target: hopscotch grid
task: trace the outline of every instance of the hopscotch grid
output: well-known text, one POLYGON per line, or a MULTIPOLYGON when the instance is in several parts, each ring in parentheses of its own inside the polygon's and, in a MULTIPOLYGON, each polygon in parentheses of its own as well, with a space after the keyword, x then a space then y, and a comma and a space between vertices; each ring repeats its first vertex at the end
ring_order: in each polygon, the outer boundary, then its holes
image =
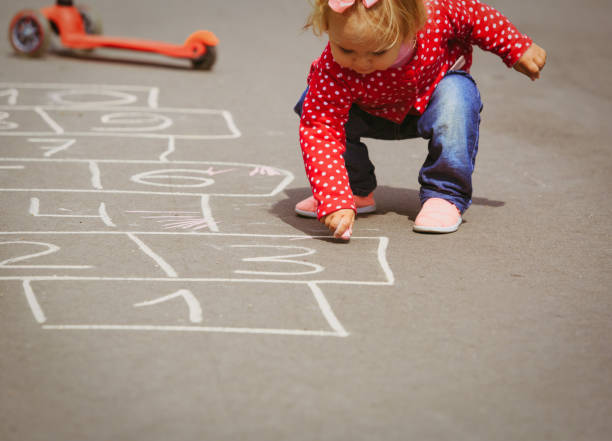
MULTIPOLYGON (((18 89, 14 99, 9 97, 9 106, 0 105, 0 109, 11 111, 17 110, 36 111, 54 132, 0 132, 0 136, 33 137, 36 142, 58 142, 57 138, 44 139, 43 136, 84 137, 99 136, 167 140, 167 147, 157 160, 61 159, 49 158, 52 154, 70 147, 73 143, 45 148, 45 159, 31 158, 0 158, 1 161, 68 163, 88 163, 91 174, 91 183, 94 189, 50 189, 0 188, 0 192, 49 192, 162 195, 201 197, 201 214, 212 232, 163 232, 113 231, 43 232, 39 231, 21 232, 0 232, 0 234, 22 234, 26 235, 51 234, 114 234, 125 235, 130 239, 165 272, 167 277, 113 277, 49 276, 2 276, 0 280, 21 280, 25 296, 37 322, 42 324, 47 321, 31 287, 32 282, 55 281, 79 281, 182 282, 263 283, 303 285, 308 286, 322 314, 332 331, 192 326, 110 325, 42 325, 43 329, 75 330, 80 329, 194 331, 263 334, 276 334, 345 337, 349 335, 335 315, 318 284, 335 284, 369 286, 386 286, 394 284, 394 276, 386 260, 386 251, 389 241, 387 237, 361 237, 353 236, 352 240, 378 240, 378 260, 386 281, 304 280, 237 278, 215 278, 179 277, 175 270, 137 236, 158 235, 223 236, 258 238, 288 238, 292 240, 314 239, 331 240, 328 236, 245 234, 220 233, 213 217, 209 202, 211 196, 228 197, 268 197, 276 195, 295 179, 291 172, 273 168, 285 177, 270 193, 257 195, 251 194, 198 193, 158 191, 136 191, 103 189, 100 179, 99 163, 178 165, 226 165, 263 168, 261 165, 229 162, 199 161, 169 161, 167 157, 175 152, 177 139, 204 140, 233 139, 242 136, 230 112, 226 110, 195 108, 158 108, 159 89, 155 87, 107 85, 87 85, 48 83, 24 83, 0 82, 0 87, 14 87, 28 89, 58 89, 69 90, 68 94, 81 93, 110 93, 117 90, 147 92, 147 106, 121 106, 137 100, 120 100, 92 103, 64 101, 61 97, 66 94, 60 91, 55 98, 62 105, 17 105, 18 89), (182 113, 196 115, 216 115, 223 118, 230 134, 212 135, 189 135, 112 131, 66 132, 51 116, 48 111, 127 112, 182 113)), ((72 216, 77 217, 100 217, 106 226, 116 227, 108 215, 104 201, 99 205, 98 216, 72 216)), ((31 215, 33 210, 38 214, 39 206, 38 199, 32 198, 31 215)), ((39 215, 51 217, 73 217, 70 215, 39 215)), ((20 165, 3 168, 25 168, 20 165)), ((122 98, 118 93, 111 96, 122 98)))

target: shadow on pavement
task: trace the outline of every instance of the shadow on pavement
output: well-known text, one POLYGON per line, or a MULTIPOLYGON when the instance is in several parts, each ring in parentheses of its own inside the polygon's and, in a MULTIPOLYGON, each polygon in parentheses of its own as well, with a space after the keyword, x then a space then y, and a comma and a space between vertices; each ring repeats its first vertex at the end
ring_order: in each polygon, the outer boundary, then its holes
MULTIPOLYGON (((401 216, 405 216, 413 222, 421 207, 418 190, 385 186, 379 186, 375 191, 375 196, 377 207, 376 214, 380 215, 392 212, 401 216)), ((294 213, 294 207, 297 203, 312 194, 310 188, 304 187, 300 188, 288 189, 284 191, 286 198, 275 203, 269 212, 276 216, 286 223, 308 235, 327 234, 327 229, 321 224, 312 219, 299 216, 294 213)), ((505 205, 505 202, 480 197, 473 198, 473 205, 482 205, 492 207, 500 207, 505 205)))
MULTIPOLYGON (((177 70, 192 71, 194 70, 189 60, 175 59, 151 53, 131 53, 128 51, 97 50, 96 52, 90 52, 74 50, 60 49, 49 50, 47 56, 54 56, 79 60, 84 60, 88 62, 95 62, 107 64, 117 64, 130 65, 149 68, 161 68, 177 70), (159 61, 154 59, 159 57, 159 61)), ((197 72, 207 72, 204 69, 197 72)))

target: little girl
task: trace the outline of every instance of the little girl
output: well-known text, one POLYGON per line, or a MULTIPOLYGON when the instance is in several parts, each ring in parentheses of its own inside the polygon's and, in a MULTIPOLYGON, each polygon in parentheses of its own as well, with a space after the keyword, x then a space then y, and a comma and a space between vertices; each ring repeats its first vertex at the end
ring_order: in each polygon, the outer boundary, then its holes
POLYGON ((328 33, 329 42, 322 54, 311 66, 307 88, 294 110, 301 115, 299 136, 305 168, 313 196, 297 204, 295 209, 298 214, 317 218, 328 227, 335 237, 349 239, 356 214, 376 211, 373 192, 377 185, 374 170, 362 137, 394 140, 420 137, 428 140, 428 155, 419 173, 421 208, 413 227, 416 232, 447 233, 456 231, 461 223, 461 214, 471 205, 472 189, 471 177, 477 153, 481 105, 479 92, 469 72, 473 43, 500 56, 505 64, 535 80, 544 66, 547 53, 522 34, 498 11, 476 0, 314 0, 313 11, 305 27, 312 27, 316 34, 328 33))

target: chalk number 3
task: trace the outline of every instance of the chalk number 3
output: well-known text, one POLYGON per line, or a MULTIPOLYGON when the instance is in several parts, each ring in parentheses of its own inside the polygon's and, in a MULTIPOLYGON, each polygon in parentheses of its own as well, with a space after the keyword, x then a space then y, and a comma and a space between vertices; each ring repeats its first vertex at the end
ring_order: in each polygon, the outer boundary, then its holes
POLYGON ((267 248, 301 250, 303 252, 282 255, 261 257, 243 258, 242 261, 247 262, 265 262, 297 265, 310 268, 302 271, 262 271, 240 270, 233 271, 238 274, 277 275, 302 275, 318 273, 323 271, 325 268, 317 264, 291 259, 293 258, 309 256, 317 252, 311 248, 291 246, 257 245, 233 245, 234 248, 267 248))

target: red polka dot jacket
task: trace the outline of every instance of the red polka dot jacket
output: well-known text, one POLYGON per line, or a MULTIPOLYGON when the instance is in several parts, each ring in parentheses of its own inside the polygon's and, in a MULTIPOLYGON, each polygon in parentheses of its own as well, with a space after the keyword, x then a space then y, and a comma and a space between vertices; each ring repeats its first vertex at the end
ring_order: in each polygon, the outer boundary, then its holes
POLYGON ((410 113, 422 114, 426 107, 435 88, 458 58, 463 55, 467 61, 463 69, 468 70, 472 61, 472 45, 477 45, 484 50, 498 54, 509 68, 513 66, 533 42, 529 37, 520 33, 509 20, 493 8, 474 0, 425 0, 428 13, 427 24, 417 33, 416 51, 411 59, 402 66, 363 75, 342 67, 334 61, 328 44, 320 57, 313 62, 308 79, 309 90, 305 98, 300 125, 300 142, 307 176, 314 196, 318 202, 318 219, 340 209, 356 209, 342 155, 345 150, 345 127, 350 107, 355 104, 368 113, 399 123, 410 113))

